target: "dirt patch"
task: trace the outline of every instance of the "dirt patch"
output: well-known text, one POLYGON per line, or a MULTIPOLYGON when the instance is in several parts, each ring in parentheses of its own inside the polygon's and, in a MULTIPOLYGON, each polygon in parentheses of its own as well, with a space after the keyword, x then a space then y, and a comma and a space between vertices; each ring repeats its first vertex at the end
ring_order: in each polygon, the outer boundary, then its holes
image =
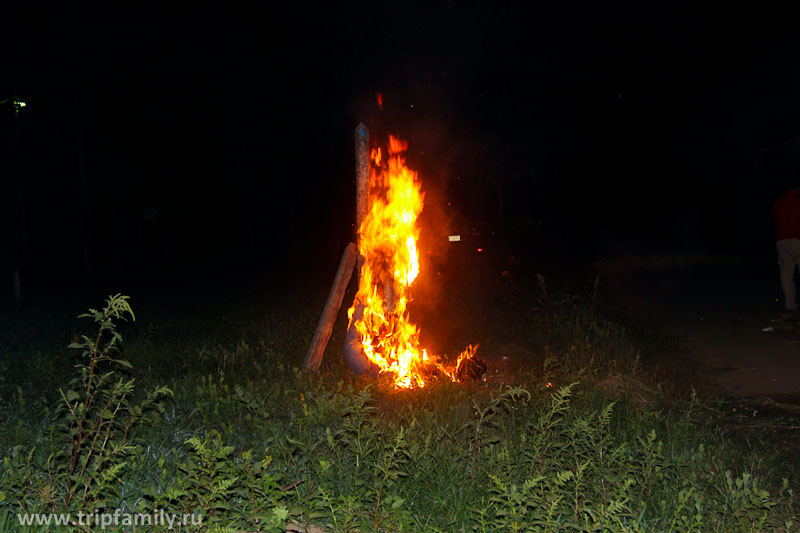
POLYGON ((680 273, 648 272, 633 278, 617 278, 606 283, 609 294, 632 318, 650 320, 661 329, 682 339, 688 354, 696 359, 698 367, 704 371, 693 376, 698 386, 710 385, 727 395, 748 396, 800 393, 800 317, 781 313, 780 302, 781 295, 774 264, 770 263, 750 270, 727 269, 716 272, 680 273))

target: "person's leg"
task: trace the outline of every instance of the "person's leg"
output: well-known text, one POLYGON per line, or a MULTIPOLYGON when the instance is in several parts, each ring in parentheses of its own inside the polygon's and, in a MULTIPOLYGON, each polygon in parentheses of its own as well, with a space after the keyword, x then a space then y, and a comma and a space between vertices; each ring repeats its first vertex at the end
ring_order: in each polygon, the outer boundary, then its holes
MULTIPOLYGON (((796 240, 795 248, 793 251, 793 256, 795 263, 796 268, 800 269, 800 240, 796 240)), ((794 306, 793 310, 798 310, 798 306, 797 301, 794 306)), ((794 267, 791 273, 794 274, 794 267)))
POLYGON ((778 259, 780 270, 781 283, 784 295, 785 310, 792 311, 797 309, 797 303, 795 299, 795 293, 794 272, 797 265, 797 260, 795 256, 792 252, 794 247, 792 241, 795 239, 787 239, 776 242, 778 255, 778 259))

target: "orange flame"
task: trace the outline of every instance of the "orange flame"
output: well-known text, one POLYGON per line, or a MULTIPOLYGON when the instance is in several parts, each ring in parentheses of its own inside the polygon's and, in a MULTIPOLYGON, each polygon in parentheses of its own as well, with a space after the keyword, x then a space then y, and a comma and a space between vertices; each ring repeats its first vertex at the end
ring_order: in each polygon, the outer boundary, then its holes
POLYGON ((388 157, 384 160, 381 148, 371 150, 369 210, 359 229, 359 252, 364 259, 356 300, 348 313, 350 322, 359 303, 364 305, 363 317, 357 320, 355 326, 360 335, 363 354, 383 372, 393 374, 395 385, 401 388, 424 387, 429 379, 437 375, 444 375, 453 381, 463 361, 473 356, 476 349, 471 346, 460 355, 454 367, 448 367, 419 346, 419 329, 410 320, 407 306, 411 299, 410 287, 419 275, 419 262, 417 244, 419 237, 417 218, 423 208, 424 195, 416 172, 406 166, 407 143, 390 135, 388 149, 388 157))

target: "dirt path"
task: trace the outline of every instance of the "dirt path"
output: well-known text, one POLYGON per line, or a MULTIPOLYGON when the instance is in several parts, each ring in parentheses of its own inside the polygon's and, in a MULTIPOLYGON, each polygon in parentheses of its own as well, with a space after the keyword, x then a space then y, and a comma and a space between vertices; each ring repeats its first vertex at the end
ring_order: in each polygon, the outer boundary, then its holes
POLYGON ((777 273, 777 266, 767 261, 725 265, 692 266, 685 269, 649 269, 626 275, 607 278, 604 285, 609 298, 628 313, 653 322, 667 333, 678 335, 707 370, 707 378, 726 392, 744 396, 764 395, 768 396, 800 394, 800 319, 781 317, 782 305, 776 300, 781 296, 777 273))

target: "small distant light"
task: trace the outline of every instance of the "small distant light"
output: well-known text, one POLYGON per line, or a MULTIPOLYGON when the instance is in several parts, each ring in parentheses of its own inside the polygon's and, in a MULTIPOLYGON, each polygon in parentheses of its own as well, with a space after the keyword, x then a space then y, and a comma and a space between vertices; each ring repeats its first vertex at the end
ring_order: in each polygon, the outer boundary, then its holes
POLYGON ((17 101, 16 104, 20 107, 26 107, 27 103, 23 101, 17 101))
POLYGON ((479 248, 478 247, 477 252, 482 252, 483 250, 483 248, 479 248))
POLYGON ((449 235, 448 237, 448 241, 451 242, 460 242, 461 240, 461 239, 460 235, 449 235))
POLYGON ((553 387, 553 386, 552 382, 547 382, 545 385, 545 387, 549 388, 553 387))

